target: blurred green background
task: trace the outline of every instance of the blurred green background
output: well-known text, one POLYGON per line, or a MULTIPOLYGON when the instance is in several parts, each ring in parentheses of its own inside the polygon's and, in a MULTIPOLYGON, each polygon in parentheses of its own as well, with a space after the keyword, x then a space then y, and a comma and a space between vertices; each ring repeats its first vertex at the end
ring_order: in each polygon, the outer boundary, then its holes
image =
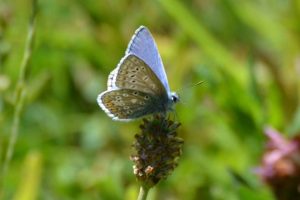
MULTIPOLYGON (((112 121, 99 107, 96 102, 97 95, 106 89, 107 76, 123 56, 128 43, 135 30, 141 25, 147 26, 155 38, 165 66, 171 88, 180 93, 182 102, 176 106, 177 120, 183 123, 178 132, 185 142, 183 152, 179 165, 168 179, 160 182, 150 193, 149 199, 163 199, 174 200, 189 199, 224 200, 250 199, 273 200, 271 192, 253 172, 260 164, 266 141, 263 131, 266 126, 271 126, 291 137, 300 130, 299 94, 300 90, 300 2, 291 0, 249 0, 245 1, 231 0, 188 0, 184 1, 172 0, 139 1, 129 0, 40 0, 36 28, 35 44, 26 79, 27 88, 26 99, 20 120, 19 135, 15 148, 15 152, 1 190, 5 192, 3 199, 41 199, 45 200, 60 199, 66 200, 77 199, 136 199, 139 187, 132 172, 132 162, 128 159, 132 151, 131 146, 140 121, 125 123, 112 121), (202 85, 194 87, 185 87, 200 81, 205 81, 202 85), (243 177, 249 186, 238 178, 243 177)), ((0 140, 1 169, 11 133, 14 108, 13 97, 23 55, 31 6, 31 0, 1 0, 0 5, 0 140)))

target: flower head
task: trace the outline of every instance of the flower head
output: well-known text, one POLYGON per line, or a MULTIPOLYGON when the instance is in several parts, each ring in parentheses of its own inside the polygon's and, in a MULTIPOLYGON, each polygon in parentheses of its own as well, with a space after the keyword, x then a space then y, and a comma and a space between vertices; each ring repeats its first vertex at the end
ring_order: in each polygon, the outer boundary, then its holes
POLYGON ((289 140, 282 137, 281 134, 270 128, 269 128, 265 130, 265 132, 269 139, 266 151, 263 156, 262 163, 261 167, 257 170, 258 173, 267 184, 270 185, 277 199, 284 200, 291 200, 300 199, 300 137, 298 136, 293 138, 289 140))
POLYGON ((151 187, 158 183, 161 179, 165 179, 174 169, 178 163, 178 158, 180 157, 183 140, 177 136, 176 130, 181 124, 168 119, 162 115, 155 115, 151 120, 143 119, 142 125, 140 125, 141 132, 135 135, 135 141, 133 145, 135 150, 135 154, 131 156, 131 160, 135 163, 133 167, 134 173, 139 181, 144 185, 150 188, 151 187))

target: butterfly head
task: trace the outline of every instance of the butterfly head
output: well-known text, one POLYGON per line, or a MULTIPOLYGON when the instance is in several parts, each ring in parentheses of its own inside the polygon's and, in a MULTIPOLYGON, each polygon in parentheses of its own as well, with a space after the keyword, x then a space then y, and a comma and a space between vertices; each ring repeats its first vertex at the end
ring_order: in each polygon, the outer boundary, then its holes
POLYGON ((178 94, 174 92, 172 92, 171 95, 171 99, 172 103, 176 103, 180 101, 180 98, 178 94))
POLYGON ((170 92, 169 94, 169 98, 167 106, 167 109, 165 110, 169 111, 173 111, 175 109, 173 108, 174 104, 175 104, 180 101, 180 99, 177 93, 173 92, 170 92))

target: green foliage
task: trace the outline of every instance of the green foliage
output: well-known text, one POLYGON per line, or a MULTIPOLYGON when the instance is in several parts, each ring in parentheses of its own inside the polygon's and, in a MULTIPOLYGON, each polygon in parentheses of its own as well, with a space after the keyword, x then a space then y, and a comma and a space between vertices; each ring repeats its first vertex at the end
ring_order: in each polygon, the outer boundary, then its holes
MULTIPOLYGON (((138 185, 132 171, 132 163, 129 159, 134 134, 137 133, 138 121, 127 123, 116 122, 109 119, 96 103, 97 94, 106 89, 107 76, 120 60, 135 29, 142 24, 148 27, 153 34, 161 54, 168 76, 170 86, 175 91, 179 90, 182 102, 177 105, 176 110, 177 120, 183 123, 178 132, 184 140, 183 153, 178 166, 169 178, 150 191, 150 199, 184 199, 231 200, 246 199, 273 200, 269 190, 254 173, 254 169, 259 165, 265 142, 263 131, 264 127, 269 125, 289 135, 294 135, 300 132, 300 108, 299 104, 300 70, 299 45, 300 37, 300 4, 296 1, 240 1, 236 0, 190 1, 168 0, 145 1, 113 0, 65 0, 40 0, 37 20, 34 48, 25 79, 26 85, 26 97, 20 119, 19 132, 13 157, 1 190, 5 191, 3 199, 136 199, 138 190, 138 185), (185 87, 202 80, 205 83, 195 87, 185 87)), ((2 167, 10 136, 15 107, 14 102, 14 93, 18 80, 27 32, 27 26, 31 9, 29 0, 23 1, 1 0, 0 5, 0 165, 2 167)))

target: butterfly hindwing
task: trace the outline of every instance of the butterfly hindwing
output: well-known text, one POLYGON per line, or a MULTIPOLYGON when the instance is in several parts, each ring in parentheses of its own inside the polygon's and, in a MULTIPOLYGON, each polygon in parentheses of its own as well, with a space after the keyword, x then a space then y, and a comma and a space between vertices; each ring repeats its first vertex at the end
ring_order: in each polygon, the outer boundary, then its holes
POLYGON ((116 90, 106 91, 102 93, 98 96, 98 102, 102 109, 111 117, 116 120, 121 120, 126 121, 140 117, 149 114, 157 112, 163 109, 159 103, 160 99, 151 94, 129 89, 118 89, 116 90))

